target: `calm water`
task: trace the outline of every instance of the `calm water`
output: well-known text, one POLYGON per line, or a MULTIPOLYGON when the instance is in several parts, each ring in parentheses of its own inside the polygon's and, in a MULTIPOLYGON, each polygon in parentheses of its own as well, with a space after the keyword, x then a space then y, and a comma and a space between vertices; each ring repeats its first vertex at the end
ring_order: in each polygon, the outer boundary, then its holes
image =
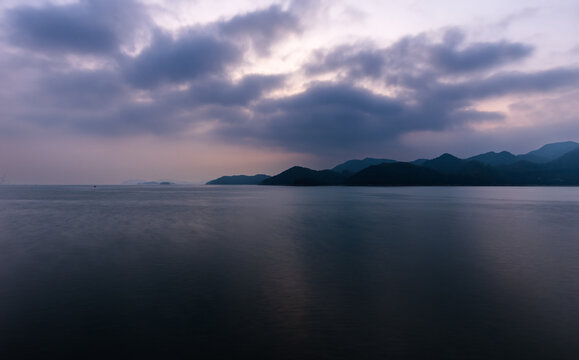
POLYGON ((4 359, 29 358, 121 358, 126 359, 161 358, 378 359, 579 359, 579 188, 478 188, 460 187, 428 188, 367 188, 345 187, 309 188, 275 187, 100 187, 0 186, 0 356, 4 359))

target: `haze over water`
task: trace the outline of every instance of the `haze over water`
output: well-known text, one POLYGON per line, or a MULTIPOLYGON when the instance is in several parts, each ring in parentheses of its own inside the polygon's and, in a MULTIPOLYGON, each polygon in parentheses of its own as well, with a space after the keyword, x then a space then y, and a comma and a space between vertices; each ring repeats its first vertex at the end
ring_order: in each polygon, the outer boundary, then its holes
POLYGON ((579 195, 577 188, 429 187, 370 188, 346 187, 309 188, 250 186, 227 187, 135 186, 116 187, 50 186, 0 186, 0 354, 5 359, 18 358, 174 358, 367 359, 576 359, 579 349, 579 195))

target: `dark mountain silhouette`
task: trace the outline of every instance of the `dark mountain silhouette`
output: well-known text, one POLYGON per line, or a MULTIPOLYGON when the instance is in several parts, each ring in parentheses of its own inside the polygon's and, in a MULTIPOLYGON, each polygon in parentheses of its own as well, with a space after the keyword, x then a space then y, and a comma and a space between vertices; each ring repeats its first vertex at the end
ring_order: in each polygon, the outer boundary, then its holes
POLYGON ((579 148, 579 143, 571 141, 564 142, 552 143, 545 145, 538 149, 525 154, 521 156, 523 157, 527 156, 532 158, 527 158, 524 160, 533 161, 533 156, 536 162, 548 162, 554 160, 571 151, 579 148))
POLYGON ((523 186, 532 185, 572 185, 579 186, 579 144, 574 142, 563 142, 544 145, 539 149, 523 155, 514 155, 506 151, 485 153, 466 159, 462 159, 447 153, 431 160, 419 159, 411 163, 397 162, 387 159, 376 159, 352 160, 334 167, 341 172, 329 170, 318 171, 302 167, 295 166, 275 176, 262 180, 261 185, 381 185, 387 186, 402 185, 414 186, 443 185, 470 185, 474 186, 509 185, 523 186), (379 164, 368 166, 354 173, 350 170, 372 162, 382 162, 379 164))
POLYGON ((528 161, 520 161, 508 166, 497 167, 497 169, 504 176, 506 185, 579 185, 579 148, 577 148, 547 163, 535 163, 528 161))
POLYGON ((270 177, 269 175, 261 174, 257 174, 252 176, 244 175, 223 176, 217 179, 212 180, 206 183, 208 185, 256 185, 261 184, 262 181, 270 177))
MULTIPOLYGON (((494 166, 508 165, 513 164, 518 161, 526 161, 536 163, 546 163, 555 159, 574 149, 579 148, 579 143, 571 141, 546 144, 538 149, 525 154, 515 155, 507 151, 502 151, 498 153, 493 151, 481 154, 467 158, 466 161, 478 161, 484 164, 494 166)), ((415 165, 424 165, 429 159, 418 159, 410 162, 415 165)))
POLYGON ((429 160, 429 159, 420 158, 410 162, 410 163, 414 165, 421 166, 425 162, 429 160))
POLYGON ((370 166, 377 165, 384 163, 393 163, 397 161, 389 159, 385 159, 369 158, 368 157, 362 160, 350 160, 340 164, 331 169, 332 171, 340 173, 345 172, 351 172, 352 174, 360 171, 370 166))
POLYGON ((506 181, 504 175, 494 167, 477 161, 464 161, 464 162, 456 174, 456 178, 455 179, 458 185, 501 185, 506 181))
POLYGON ((443 185, 449 182, 448 177, 436 171, 429 168, 414 165, 409 163, 399 162, 395 163, 387 163, 368 167, 349 178, 346 182, 347 185, 371 185, 375 186, 382 185, 398 186, 402 185, 406 186, 425 185, 443 185))
MULTIPOLYGON (((484 164, 494 166, 508 165, 513 164, 518 161, 527 161, 537 163, 546 163, 555 159, 576 148, 579 148, 579 143, 571 141, 562 142, 547 144, 538 149, 525 154, 515 155, 507 151, 496 152, 492 151, 467 158, 463 160, 470 161, 478 161, 484 164)), ((398 161, 390 159, 366 158, 362 160, 350 160, 335 166, 332 170, 336 172, 351 172, 352 174, 372 165, 378 165, 382 163, 392 163, 398 161)), ((427 162, 437 159, 424 159, 422 158, 409 162, 414 165, 422 166, 427 162)))
POLYGON ((502 165, 509 165, 514 163, 520 160, 517 156, 507 151, 503 151, 499 153, 493 152, 489 152, 471 157, 466 159, 468 161, 478 161, 484 164, 493 166, 502 165))
POLYGON ((504 183, 504 176, 494 168, 476 161, 468 162, 457 158, 448 153, 430 163, 435 167, 419 166, 408 163, 402 163, 384 164, 367 168, 359 172, 348 179, 346 183, 349 185, 407 185, 411 186, 418 185, 426 186, 431 185, 498 185, 504 183))
POLYGON ((571 151, 548 163, 547 166, 550 169, 555 170, 560 169, 579 170, 579 147, 571 151))
POLYGON ((544 166, 530 161, 523 160, 509 165, 504 165, 495 167, 498 172, 502 175, 504 180, 500 185, 532 185, 530 184, 541 185, 545 183, 542 175, 544 166))
POLYGON ((344 183, 346 176, 343 175, 330 170, 325 170, 319 171, 297 166, 295 166, 279 174, 264 180, 261 184, 264 185, 283 185, 306 186, 333 185, 339 185, 344 183))
POLYGON ((579 184, 579 148, 577 148, 544 165, 544 177, 548 184, 559 185, 575 185, 579 184))
POLYGON ((536 155, 530 154, 520 154, 522 155, 517 155, 517 160, 520 161, 525 161, 538 164, 548 162, 548 160, 544 158, 540 157, 536 155))
POLYGON ((421 166, 429 168, 445 174, 456 174, 460 172, 465 163, 465 161, 458 158, 450 154, 446 153, 437 158, 430 160, 426 161, 419 166, 421 166))
POLYGON ((452 184, 461 185, 496 185, 504 182, 504 177, 492 167, 479 161, 462 160, 450 154, 446 153, 432 160, 425 161, 421 166, 435 170, 446 175, 453 175, 447 178, 448 185, 452 184))

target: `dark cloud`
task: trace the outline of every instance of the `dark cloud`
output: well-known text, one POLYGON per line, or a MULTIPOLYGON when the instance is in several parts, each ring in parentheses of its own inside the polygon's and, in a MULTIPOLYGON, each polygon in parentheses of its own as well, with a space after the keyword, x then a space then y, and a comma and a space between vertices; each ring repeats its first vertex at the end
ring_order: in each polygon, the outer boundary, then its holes
POLYGON ((455 84, 438 84, 428 91, 439 99, 444 98, 459 100, 471 100, 482 99, 492 97, 498 97, 510 94, 519 94, 543 92, 548 92, 571 87, 576 89, 579 84, 579 69, 575 68, 556 68, 547 70, 529 73, 517 72, 503 72, 481 79, 468 80, 455 84))
POLYGON ((129 129, 135 132, 140 132, 161 133, 170 133, 178 131, 200 122, 217 121, 221 124, 234 123, 248 118, 248 113, 252 104, 257 102, 270 91, 283 85, 285 76, 279 75, 258 75, 254 74, 246 76, 235 82, 224 78, 215 77, 193 82, 188 90, 178 91, 156 92, 155 103, 142 105, 134 104, 111 117, 116 120, 110 121, 109 126, 113 132, 117 130, 122 133, 129 129), (134 120, 122 122, 125 117, 134 120), (120 121, 120 127, 115 127, 116 121, 120 121))
POLYGON ((137 25, 145 16, 140 6, 132 1, 87 0, 67 5, 47 5, 43 7, 17 7, 9 10, 5 13, 8 29, 8 37, 14 45, 29 48, 35 51, 41 51, 88 54, 108 54, 116 52, 121 44, 131 35, 137 25))
POLYGON ((482 121, 505 121, 505 113, 477 110, 476 103, 488 98, 537 93, 553 93, 579 88, 579 68, 554 68, 542 71, 522 72, 500 72, 501 67, 529 57, 534 49, 526 44, 503 41, 480 43, 467 43, 464 31, 454 28, 445 32, 441 41, 434 41, 428 34, 406 37, 385 48, 380 48, 367 43, 340 46, 315 53, 310 63, 304 66, 307 75, 330 73, 339 74, 336 81, 332 86, 313 87, 298 95, 269 103, 266 107, 257 109, 257 115, 263 118, 263 127, 259 129, 264 139, 272 139, 290 149, 316 153, 336 151, 342 146, 354 149, 395 140, 401 135, 418 131, 443 131, 482 121), (367 84, 367 79, 392 91, 389 98, 369 90, 361 90, 355 84, 367 84), (393 106, 375 111, 372 105, 377 102, 393 106))
POLYGON ((393 140, 403 133, 419 130, 440 130, 453 126, 460 126, 466 122, 486 120, 501 120, 504 116, 499 113, 478 111, 438 102, 407 103, 402 99, 385 96, 345 83, 321 83, 312 86, 302 93, 285 98, 265 100, 253 109, 255 114, 250 127, 246 122, 237 128, 227 127, 223 133, 226 137, 257 138, 271 145, 282 146, 291 150, 321 154, 338 151, 345 149, 349 151, 367 148, 393 140))
MULTIPOLYGON (((296 17, 289 12, 283 10, 278 6, 272 6, 266 9, 236 16, 228 20, 210 24, 200 27, 190 28, 180 32, 176 37, 164 33, 160 30, 156 30, 150 45, 134 58, 126 58, 123 65, 127 77, 132 84, 141 88, 152 88, 165 83, 184 83, 209 77, 224 77, 227 69, 238 64, 243 60, 246 53, 251 49, 262 55, 267 54, 272 45, 289 34, 297 32, 300 26, 296 17)), ((252 86, 249 82, 246 86, 252 86)))
POLYGON ((497 43, 478 43, 468 46, 463 49, 459 49, 442 45, 436 46, 432 49, 431 60, 434 66, 448 72, 458 73, 489 69, 524 58, 530 55, 533 50, 533 47, 523 44, 502 41, 497 43))
MULTIPOLYGON (((40 7, 21 6, 7 10, 4 15, 7 22, 8 38, 12 44, 34 52, 48 53, 52 56, 62 54, 101 55, 108 57, 109 62, 118 63, 127 81, 137 88, 152 89, 165 84, 181 84, 202 80, 209 77, 227 78, 227 71, 243 62, 247 53, 252 50, 261 55, 266 55, 274 44, 290 34, 299 32, 300 24, 296 15, 276 5, 216 22, 182 29, 176 34, 169 34, 151 24, 143 6, 134 1, 84 0, 77 3, 62 5, 47 5, 40 7), (135 55, 121 55, 121 48, 133 48, 139 30, 150 35, 150 43, 140 52, 135 55)), ((147 38, 141 35, 140 40, 147 38)))
MULTIPOLYGON (((439 131, 478 121, 503 121, 505 116, 501 113, 476 110, 472 105, 473 101, 493 96, 534 91, 548 91, 579 85, 579 69, 555 69, 533 73, 501 73, 477 80, 468 80, 452 85, 437 82, 415 93, 413 98, 387 96, 353 85, 347 81, 309 84, 307 90, 294 95, 278 98, 263 98, 266 93, 283 85, 284 76, 249 75, 235 82, 222 77, 213 77, 193 82, 187 91, 156 91, 153 103, 129 103, 119 108, 104 109, 98 117, 88 115, 70 120, 73 127, 84 132, 108 135, 122 135, 139 133, 174 134, 194 124, 212 121, 216 126, 212 134, 232 142, 246 142, 284 147, 289 150, 321 154, 343 151, 362 150, 396 140, 400 135, 415 131, 426 130, 439 131)), ((76 86, 82 86, 83 81, 73 82, 65 81, 72 95, 76 86)), ((114 77, 99 86, 114 86, 114 77)), ((97 74, 85 75, 87 83, 97 74)))
POLYGON ((366 77, 377 78, 381 77, 387 60, 383 50, 377 49, 373 49, 367 46, 345 45, 336 48, 326 53, 319 51, 315 54, 315 60, 304 67, 308 75, 312 75, 340 70, 346 70, 349 77, 354 78, 366 77))
POLYGON ((302 93, 281 99, 264 101, 256 111, 259 118, 258 130, 265 141, 299 151, 316 152, 343 147, 356 147, 368 142, 372 142, 394 137, 405 126, 403 122, 406 115, 404 106, 396 101, 387 97, 374 94, 369 91, 346 84, 317 84, 302 93))
POLYGON ((180 35, 177 39, 173 39, 170 35, 157 31, 154 36, 151 45, 134 58, 125 59, 124 70, 129 81, 134 85, 141 88, 150 88, 165 83, 183 83, 213 74, 221 74, 228 66, 238 63, 242 58, 242 51, 233 43, 225 39, 221 39, 211 34, 192 29, 180 35))
POLYGON ((530 55, 533 49, 532 47, 524 44, 502 41, 497 43, 475 43, 463 49, 458 49, 454 46, 450 47, 444 45, 434 46, 432 50, 431 60, 434 66, 448 72, 457 73, 469 72, 479 70, 489 69, 524 58, 530 55))
POLYGON ((560 68, 526 73, 520 72, 497 72, 500 67, 530 56, 533 48, 524 44, 501 41, 490 43, 465 43, 465 34, 456 28, 445 32, 442 42, 433 42, 425 35, 403 38, 387 48, 377 48, 369 44, 346 45, 315 54, 311 63, 305 65, 306 74, 313 75, 329 72, 336 72, 341 75, 334 83, 312 85, 302 93, 281 99, 261 101, 254 109, 254 119, 236 130, 230 127, 226 129, 226 136, 247 138, 253 136, 267 143, 280 145, 294 151, 317 153, 327 153, 345 148, 352 150, 393 141, 401 135, 417 131, 442 131, 482 121, 504 121, 505 113, 476 110, 476 102, 486 98, 525 93, 558 91, 579 86, 579 70, 574 68, 560 68), (389 97, 355 85, 363 83, 366 78, 396 90, 389 97))
POLYGON ((217 121, 222 125, 247 119, 249 107, 270 91, 282 85, 285 77, 281 75, 248 75, 236 81, 223 78, 208 78, 201 81, 195 81, 188 90, 158 89, 146 92, 143 98, 137 99, 118 73, 110 71, 77 71, 66 74, 56 73, 46 75, 38 84, 38 90, 28 101, 34 101, 35 107, 26 108, 24 118, 44 128, 68 129, 82 133, 105 136, 121 136, 141 134, 154 134, 164 136, 175 135, 187 128, 203 122, 217 121))
POLYGON ((231 140, 232 138, 264 143, 269 145, 280 146, 296 151, 316 153, 325 153, 343 149, 355 149, 378 143, 394 138, 402 132, 413 127, 412 123, 415 119, 412 108, 395 99, 373 93, 367 90, 344 83, 318 83, 301 93, 292 96, 276 99, 266 99, 252 107, 253 117, 249 119, 242 119, 238 122, 219 130, 220 134, 231 140))
POLYGON ((457 110, 450 113, 449 116, 454 122, 456 124, 460 124, 464 122, 493 121, 499 121, 505 119, 505 114, 498 112, 482 111, 472 110, 457 110))
POLYGON ((150 27, 151 41, 142 51, 133 56, 121 55, 119 49, 123 45, 123 25, 129 32, 133 27, 129 9, 140 9, 130 1, 124 2, 90 0, 63 6, 25 7, 12 8, 4 16, 10 20, 11 43, 27 48, 23 56, 32 52, 50 53, 51 66, 43 71, 35 71, 29 79, 25 94, 19 95, 20 104, 11 104, 12 118, 44 128, 67 129, 84 133, 112 136, 152 133, 160 135, 175 134, 202 121, 218 121, 223 124, 247 117, 248 107, 270 91, 283 85, 286 75, 249 74, 234 82, 229 72, 242 62, 247 51, 265 52, 278 40, 297 29, 298 23, 294 16, 276 6, 213 23, 183 29, 172 36, 155 27, 150 27), (106 55, 107 59, 94 70, 73 69, 69 61, 57 55, 68 53, 87 55, 106 55), (164 84, 177 84, 187 86, 179 89, 164 84), (119 15, 115 10, 115 6, 125 12, 119 15), (28 24, 38 18, 38 24, 28 24))
POLYGON ((441 42, 434 42, 424 34, 404 38, 385 48, 378 48, 368 45, 357 45, 341 46, 326 52, 319 51, 311 63, 306 66, 306 71, 311 74, 339 71, 343 72, 351 79, 362 77, 387 80, 390 84, 397 85, 400 80, 407 79, 411 80, 419 75, 422 79, 425 75, 436 76, 470 73, 482 70, 494 69, 508 63, 528 57, 533 52, 533 47, 525 44, 502 41, 491 43, 473 43, 461 47, 465 40, 465 35, 461 30, 454 28, 446 31, 441 42))
POLYGON ((575 89, 579 87, 579 68, 556 68, 548 70, 527 73, 519 72, 500 72, 487 77, 478 78, 469 78, 449 83, 435 78, 422 84, 412 84, 413 88, 404 99, 414 104, 416 120, 414 124, 414 130, 442 130, 462 126, 462 124, 489 120, 500 121, 505 118, 505 114, 494 112, 477 111, 475 105, 477 101, 495 97, 537 93, 547 93, 569 89, 575 89))
POLYGON ((270 47, 276 42, 290 34, 299 32, 301 28, 298 18, 292 13, 284 10, 278 5, 272 5, 266 9, 236 16, 226 21, 219 23, 218 26, 221 34, 227 38, 249 42, 252 47, 258 54, 263 55, 268 54, 270 47))
MULTIPOLYGON (((574 68, 558 68, 532 72, 501 72, 502 67, 530 57, 534 49, 529 45, 505 40, 493 42, 469 42, 463 30, 454 28, 441 35, 423 34, 405 37, 384 48, 367 43, 344 45, 317 52, 298 74, 313 76, 330 73, 339 75, 331 82, 313 82, 305 84, 302 92, 286 96, 268 97, 270 93, 299 78, 292 74, 274 75, 252 74, 233 80, 254 55, 267 56, 279 41, 303 30, 301 19, 294 10, 285 10, 277 5, 208 24, 185 28, 170 34, 148 23, 150 41, 140 52, 130 55, 120 50, 133 40, 136 30, 147 18, 139 5, 130 1, 87 0, 67 5, 13 8, 5 13, 9 41, 26 50, 17 52, 24 57, 35 51, 51 55, 31 58, 51 60, 50 67, 30 72, 19 88, 19 99, 29 99, 28 103, 16 104, 6 95, 1 101, 16 119, 43 127, 107 136, 125 136, 146 133, 172 137, 203 124, 203 136, 214 136, 227 141, 283 147, 287 150, 319 154, 360 151, 394 142, 403 135, 418 131, 443 131, 482 121, 504 121, 505 113, 476 110, 477 101, 488 98, 536 92, 546 93, 579 86, 579 70, 574 68), (103 55, 102 64, 91 64, 91 70, 72 68, 69 61, 54 54, 103 55)), ((23 71, 9 80, 16 86, 23 77, 23 71)))
POLYGON ((265 93, 282 85, 285 78, 283 75, 260 75, 255 74, 248 75, 236 82, 221 78, 210 78, 205 81, 193 83, 187 95, 187 100, 194 104, 215 104, 227 106, 246 106, 252 101, 258 99, 265 93))
POLYGON ((92 71, 56 72, 47 75, 42 78, 39 83, 39 91, 38 98, 45 98, 49 100, 57 106, 65 106, 71 109, 78 109, 80 108, 93 110, 97 109, 101 110, 116 103, 121 103, 126 100, 128 90, 122 79, 117 72, 103 70, 96 70, 92 71))

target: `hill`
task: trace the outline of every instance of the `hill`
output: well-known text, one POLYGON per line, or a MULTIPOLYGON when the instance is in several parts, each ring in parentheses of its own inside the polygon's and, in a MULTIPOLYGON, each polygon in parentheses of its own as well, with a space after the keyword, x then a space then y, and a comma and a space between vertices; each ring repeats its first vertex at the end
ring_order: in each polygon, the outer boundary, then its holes
POLYGON ((445 174, 455 174, 459 172, 465 163, 466 162, 450 154, 446 153, 432 160, 428 160, 421 164, 420 166, 429 168, 445 174))
POLYGON ((509 165, 514 163, 520 160, 517 156, 507 151, 503 151, 499 153, 492 151, 486 153, 474 156, 466 159, 468 161, 477 161, 489 165, 493 166, 502 165, 509 165))
POLYGON ((516 155, 506 151, 485 153, 465 159, 461 159, 448 153, 430 160, 421 159, 408 163, 385 159, 366 158, 362 160, 351 160, 338 165, 331 170, 323 170, 319 171, 297 166, 292 167, 271 178, 266 175, 222 177, 207 183, 216 184, 250 183, 249 177, 252 184, 305 186, 328 185, 406 185, 410 186, 449 185, 481 186, 506 185, 526 186, 531 185, 579 185, 579 143, 570 141, 548 144, 526 154, 516 155), (258 176, 268 177, 260 182, 258 176))
POLYGON ((325 170, 319 171, 297 166, 295 166, 279 174, 264 180, 261 185, 282 185, 305 186, 335 185, 339 185, 344 183, 346 176, 343 175, 330 170, 325 170))
POLYGON ((346 185, 368 186, 366 185, 377 186, 405 186, 428 185, 443 185, 449 182, 448 177, 432 169, 403 162, 398 162, 394 163, 386 163, 369 167, 355 174, 346 181, 346 185))
POLYGON ((206 185, 258 185, 262 183, 266 179, 270 177, 269 175, 261 174, 257 174, 252 176, 245 175, 241 175, 223 176, 213 180, 207 182, 206 185))
POLYGON ((497 167, 497 170, 503 174, 506 180, 506 185, 579 185, 579 147, 547 163, 535 163, 527 161, 520 161, 509 166, 497 167))
MULTIPOLYGON (((523 155, 529 157, 535 157, 536 161, 534 162, 547 162, 552 161, 575 149, 579 148, 579 143, 572 141, 563 142, 553 143, 547 144, 538 149, 523 155)), ((526 160, 533 161, 528 159, 526 160)))
POLYGON ((340 164, 331 169, 332 171, 340 173, 346 172, 355 173, 360 171, 370 166, 377 165, 384 163, 393 163, 397 161, 389 159, 385 159, 369 158, 368 157, 362 160, 350 160, 340 164))

